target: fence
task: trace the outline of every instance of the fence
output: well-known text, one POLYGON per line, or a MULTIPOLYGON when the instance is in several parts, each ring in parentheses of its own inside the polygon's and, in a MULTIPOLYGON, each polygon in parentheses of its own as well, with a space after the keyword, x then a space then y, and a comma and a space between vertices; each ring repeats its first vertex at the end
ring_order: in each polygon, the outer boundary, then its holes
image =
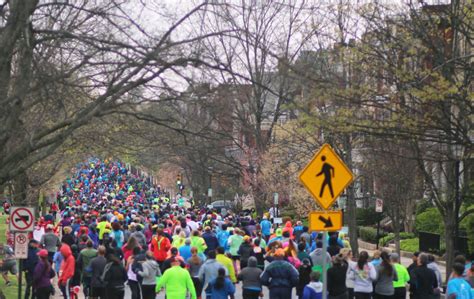
MULTIPOLYGON (((441 238, 439 234, 430 233, 426 232, 419 232, 419 250, 423 252, 427 252, 439 254, 441 253, 441 238)), ((465 256, 469 256, 468 237, 457 237, 455 241, 455 251, 458 253, 464 254, 465 256)))

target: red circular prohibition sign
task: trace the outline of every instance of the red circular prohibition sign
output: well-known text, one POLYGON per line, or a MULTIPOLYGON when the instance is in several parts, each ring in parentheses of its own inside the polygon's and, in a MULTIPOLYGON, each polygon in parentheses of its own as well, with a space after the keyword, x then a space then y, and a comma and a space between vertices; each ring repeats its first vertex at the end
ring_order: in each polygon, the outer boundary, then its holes
POLYGON ((31 212, 28 209, 24 208, 18 208, 13 212, 11 216, 11 220, 13 227, 19 230, 24 230, 31 226, 33 223, 33 216, 31 212), (26 211, 26 214, 27 212, 29 218, 28 219, 24 219, 23 217, 24 216, 19 214, 20 211, 26 211), (24 226, 18 226, 17 222, 22 223, 26 226, 22 227, 24 226), (15 216, 17 216, 20 218, 15 220, 15 216))

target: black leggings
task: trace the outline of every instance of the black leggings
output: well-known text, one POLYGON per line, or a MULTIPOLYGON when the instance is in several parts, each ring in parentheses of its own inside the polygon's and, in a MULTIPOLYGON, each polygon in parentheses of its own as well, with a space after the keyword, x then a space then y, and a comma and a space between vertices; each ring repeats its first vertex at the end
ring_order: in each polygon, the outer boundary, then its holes
POLYGON ((354 294, 356 299, 372 299, 372 293, 355 292, 354 294))
POLYGON ((137 281, 129 280, 128 279, 128 283, 131 291, 131 298, 134 299, 139 299, 141 298, 140 291, 141 289, 139 284, 137 281))
POLYGON ((156 298, 156 294, 155 289, 156 285, 142 285, 142 298, 145 299, 154 299, 156 298))
POLYGON ((51 292, 51 288, 49 287, 43 287, 45 288, 40 288, 36 289, 35 294, 37 299, 49 299, 50 297, 51 292))
POLYGON ((243 299, 258 299, 260 294, 260 291, 245 289, 243 289, 242 296, 243 294, 243 299))

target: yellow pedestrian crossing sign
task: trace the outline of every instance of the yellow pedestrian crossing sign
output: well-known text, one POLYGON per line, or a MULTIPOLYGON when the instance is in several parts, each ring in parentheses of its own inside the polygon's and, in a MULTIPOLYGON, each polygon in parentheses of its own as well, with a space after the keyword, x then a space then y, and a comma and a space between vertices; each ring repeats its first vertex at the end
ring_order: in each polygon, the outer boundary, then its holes
POLYGON ((319 205, 324 209, 331 207, 337 198, 352 181, 353 181, 354 177, 351 171, 334 151, 329 144, 324 144, 309 163, 308 163, 299 176, 300 181, 311 194, 319 205))

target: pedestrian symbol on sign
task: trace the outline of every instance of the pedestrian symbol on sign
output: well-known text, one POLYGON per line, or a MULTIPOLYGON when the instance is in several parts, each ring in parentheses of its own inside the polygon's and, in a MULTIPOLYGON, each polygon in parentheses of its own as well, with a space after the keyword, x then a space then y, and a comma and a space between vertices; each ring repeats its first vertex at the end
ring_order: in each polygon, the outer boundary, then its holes
POLYGON ((299 176, 300 180, 316 201, 323 209, 329 209, 333 204, 337 198, 354 179, 352 172, 350 170, 341 159, 328 144, 324 144, 321 148, 301 172, 299 176))
POLYGON ((334 178, 335 174, 334 167, 332 167, 329 163, 325 162, 327 157, 323 155, 320 159, 324 162, 323 163, 321 171, 315 176, 319 176, 323 174, 324 174, 324 180, 321 186, 321 187, 319 195, 322 198, 325 187, 328 186, 332 198, 334 198, 334 194, 331 181, 333 177, 334 178))

